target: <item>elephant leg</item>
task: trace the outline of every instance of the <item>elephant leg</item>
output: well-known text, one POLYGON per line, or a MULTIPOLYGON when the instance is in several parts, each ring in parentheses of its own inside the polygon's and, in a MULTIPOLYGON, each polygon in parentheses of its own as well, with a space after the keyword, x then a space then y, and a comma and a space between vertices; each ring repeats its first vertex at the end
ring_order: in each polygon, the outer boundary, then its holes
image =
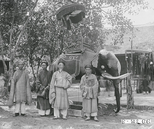
POLYGON ((115 111, 115 113, 118 113, 120 109, 120 98, 119 89, 118 82, 117 84, 115 80, 114 82, 115 94, 116 99, 117 109, 113 111, 115 111))
MULTIPOLYGON (((100 85, 99 83, 98 90, 98 94, 100 94, 101 89, 100 91, 100 85)), ((97 96, 97 106, 99 106, 99 100, 97 96)), ((99 80, 97 81, 99 82, 99 80)))
POLYGON ((120 97, 122 97, 122 83, 120 81, 119 88, 120 97))

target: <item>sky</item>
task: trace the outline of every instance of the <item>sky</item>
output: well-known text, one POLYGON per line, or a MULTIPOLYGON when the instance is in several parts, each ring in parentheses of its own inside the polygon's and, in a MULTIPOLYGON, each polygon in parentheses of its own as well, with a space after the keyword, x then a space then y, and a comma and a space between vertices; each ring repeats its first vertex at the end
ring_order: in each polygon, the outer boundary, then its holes
POLYGON ((128 18, 130 18, 134 25, 138 25, 150 23, 154 23, 154 0, 145 0, 149 2, 149 9, 143 10, 142 9, 138 15, 127 15, 128 18))
MULTIPOLYGON (((146 0, 149 4, 149 9, 141 10, 139 14, 135 15, 126 15, 126 17, 128 17, 133 23, 133 25, 141 25, 150 23, 154 23, 154 0, 146 0)), ((39 0, 40 3, 41 1, 41 3, 45 1, 46 0, 39 0)))

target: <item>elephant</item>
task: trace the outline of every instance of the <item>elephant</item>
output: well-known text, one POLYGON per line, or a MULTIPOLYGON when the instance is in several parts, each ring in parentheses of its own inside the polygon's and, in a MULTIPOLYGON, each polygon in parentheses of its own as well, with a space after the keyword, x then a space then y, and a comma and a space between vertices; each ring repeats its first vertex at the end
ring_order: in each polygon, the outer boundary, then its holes
POLYGON ((57 65, 60 60, 66 63, 65 64, 64 70, 68 72, 69 74, 74 75, 77 80, 81 79, 81 76, 84 75, 85 71, 84 72, 84 67, 86 64, 90 64, 91 62, 92 61, 93 61, 93 63, 96 67, 96 62, 96 58, 94 58, 98 55, 96 53, 88 49, 85 50, 77 52, 74 52, 66 54, 62 53, 58 58, 55 58, 57 59, 53 61, 49 69, 49 70, 54 72, 55 71, 57 70, 57 65), (94 61, 93 60, 95 60, 95 61, 94 61))
POLYGON ((56 64, 57 66, 58 61, 62 60, 64 61, 66 65, 65 70, 66 71, 72 75, 75 74, 73 75, 77 78, 75 79, 80 79, 83 74, 84 76, 85 70, 84 72, 84 67, 86 64, 90 64, 93 66, 93 70, 92 70, 95 75, 99 77, 100 76, 102 76, 108 79, 109 79, 113 80, 113 84, 115 89, 115 93, 116 99, 117 109, 113 110, 116 112, 114 113, 118 113, 120 109, 120 101, 119 86, 120 80, 118 79, 122 79, 130 75, 131 74, 128 74, 120 75, 121 71, 121 65, 118 59, 115 55, 115 54, 111 52, 104 49, 103 49, 98 52, 100 53, 93 53, 95 52, 85 50, 80 53, 64 54, 62 54, 53 62, 51 68, 50 66, 50 70, 54 71, 57 70, 56 64))
MULTIPOLYGON (((121 65, 119 61, 115 55, 116 54, 114 54, 111 52, 107 51, 104 49, 103 49, 99 52, 98 57, 97 70, 97 74, 104 76, 105 74, 112 77, 112 76, 115 77, 121 76, 120 75, 121 69, 121 65)), ((113 85, 115 89, 115 93, 117 108, 115 111, 115 113, 118 113, 120 109, 120 101, 119 86, 119 82, 118 78, 115 79, 113 78, 113 85)))

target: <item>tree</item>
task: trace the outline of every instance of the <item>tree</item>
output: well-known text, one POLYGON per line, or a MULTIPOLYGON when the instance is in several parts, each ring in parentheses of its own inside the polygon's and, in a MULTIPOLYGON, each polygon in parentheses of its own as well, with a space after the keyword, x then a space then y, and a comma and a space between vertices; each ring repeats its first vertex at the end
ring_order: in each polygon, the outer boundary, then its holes
MULTIPOLYGON (((84 4, 86 8, 86 18, 81 22, 77 24, 72 24, 72 29, 73 30, 69 31, 67 29, 62 26, 62 22, 56 20, 55 15, 56 10, 64 5, 67 1, 63 0, 65 1, 53 0, 55 1, 50 1, 38 9, 37 14, 40 17, 36 19, 34 16, 31 20, 31 24, 32 23, 36 21, 43 27, 34 31, 36 34, 37 32, 36 37, 39 38, 39 43, 37 42, 39 45, 41 50, 40 51, 36 49, 34 50, 39 52, 45 50, 44 54, 46 54, 50 56, 51 63, 53 59, 63 52, 68 52, 69 50, 73 48, 71 47, 78 48, 83 45, 80 44, 85 43, 86 43, 93 47, 93 51, 97 51, 98 46, 101 46, 108 35, 111 33, 116 34, 113 38, 114 42, 112 43, 115 45, 119 43, 123 43, 123 36, 127 29, 128 29, 132 30, 133 26, 132 27, 131 21, 124 16, 124 12, 134 13, 132 12, 134 11, 131 12, 132 7, 136 6, 136 5, 140 6, 142 5, 146 6, 144 2, 138 1, 129 0, 127 1, 120 1, 100 0, 96 1, 92 0, 75 0, 72 2, 78 2, 84 4), (111 24, 112 28, 108 31, 106 31, 103 25, 104 21, 105 21, 111 24), (42 36, 37 36, 37 35, 41 35, 42 36)), ((32 31, 35 28, 39 28, 34 25, 30 27, 32 31)), ((29 45, 33 45, 33 43, 28 43, 29 45)), ((34 47, 29 47, 32 48, 34 47)))
POLYGON ((50 8, 46 7, 41 7, 40 9, 35 12, 29 21, 26 27, 25 32, 25 40, 19 45, 18 50, 18 55, 23 55, 24 57, 28 57, 28 60, 31 67, 34 78, 34 83, 35 83, 38 72, 42 58, 47 55, 51 58, 50 59, 49 63, 52 62, 52 61, 55 56, 58 56, 58 49, 56 51, 56 48, 58 48, 58 44, 57 45, 59 38, 59 29, 57 28, 56 21, 55 22, 52 18, 53 14, 51 13, 50 8), (37 64, 37 68, 38 69, 34 70, 36 66, 37 64))
MULTIPOLYGON (((56 0, 52 1, 48 0, 45 4, 39 7, 35 8, 39 0, 13 0, 1 4, 0 8, 0 27, 3 50, 5 49, 6 51, 5 55, 10 57, 10 75, 14 74, 13 73, 14 57, 20 57, 22 56, 28 58, 32 68, 32 70, 36 63, 38 64, 37 71, 38 71, 41 59, 45 55, 49 55, 51 63, 57 56, 63 52, 69 52, 73 49, 77 49, 84 44, 88 44, 96 52, 98 47, 102 46, 107 36, 111 33, 115 34, 113 40, 114 45, 123 42, 123 36, 127 29, 132 29, 133 27, 131 21, 124 16, 125 12, 131 13, 135 12, 133 8, 137 6, 141 9, 147 7, 146 3, 140 0, 104 0, 73 0, 73 2, 78 2, 82 4, 86 7, 86 16, 83 21, 77 24, 72 24, 72 29, 69 31, 63 26, 62 21, 57 21, 55 14, 57 9, 63 6, 67 1, 56 0), (104 28, 104 23, 107 22, 112 26, 112 29, 108 31, 104 28)), ((36 74, 33 69, 34 78, 36 78, 36 74)))
MULTIPOLYGON (((97 51, 98 45, 100 48, 104 42, 104 40, 106 40, 108 35, 112 33, 113 35, 113 45, 120 44, 124 43, 123 42, 123 37, 126 32, 128 32, 128 30, 132 31, 133 30, 133 26, 130 20, 126 18, 124 14, 127 13, 133 14, 138 12, 139 10, 147 8, 147 4, 145 1, 139 0, 111 0, 72 0, 72 2, 77 2, 82 4, 85 5, 86 9, 86 16, 84 20, 77 24, 72 24, 72 30, 68 32, 66 29, 63 29, 64 34, 63 37, 63 49, 67 48, 69 46, 68 44, 72 43, 72 46, 76 46, 78 49, 79 44, 85 42, 90 45, 92 46, 94 51, 97 51), (107 31, 104 27, 105 22, 111 25, 113 27, 107 31), (138 7, 138 11, 135 11, 136 7, 138 7)), ((56 3, 56 6, 54 6, 55 10, 56 10, 64 5, 69 1, 65 0, 63 1, 55 0, 51 4, 56 3)), ((60 20, 59 22, 61 24, 62 24, 60 20)))
MULTIPOLYGON (((7 73, 9 72, 9 76, 7 80, 7 86, 13 74, 14 70, 13 65, 14 67, 14 59, 16 56, 16 51, 18 47, 18 46, 23 38, 24 37, 22 37, 25 31, 25 28, 29 19, 33 14, 35 8, 37 4, 38 0, 32 1, 34 0, 14 0, 8 1, 10 0, 3 0, 5 1, 1 1, 0 10, 0 38, 1 36, 0 40, 2 46, 1 47, 3 51, 3 52, 0 54, 5 55, 10 58, 10 62, 9 71, 7 72, 5 69, 5 74, 7 73), (4 48, 5 50, 6 53, 4 53, 4 48)), ((3 61, 4 63, 4 58, 3 61)))

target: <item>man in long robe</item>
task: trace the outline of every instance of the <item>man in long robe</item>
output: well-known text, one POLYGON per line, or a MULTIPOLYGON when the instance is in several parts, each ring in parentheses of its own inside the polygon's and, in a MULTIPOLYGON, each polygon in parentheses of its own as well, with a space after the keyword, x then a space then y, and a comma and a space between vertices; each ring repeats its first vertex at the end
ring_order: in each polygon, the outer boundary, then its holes
POLYGON ((37 107, 39 115, 42 116, 49 115, 50 113, 49 95, 49 87, 51 79, 51 71, 50 73, 47 69, 48 63, 46 62, 42 62, 41 65, 42 65, 42 69, 39 72, 37 80, 37 94, 38 92, 37 97, 37 107))
POLYGON ((151 93, 151 90, 149 86, 147 85, 149 85, 149 81, 147 76, 145 74, 144 79, 142 82, 143 90, 143 94, 148 93, 146 94, 151 93))
POLYGON ((92 67, 91 65, 87 65, 86 64, 85 69, 86 74, 82 76, 80 84, 80 86, 82 93, 83 101, 82 103, 83 109, 82 109, 85 114, 87 118, 86 117, 86 121, 91 119, 90 118, 91 116, 94 117, 95 122, 96 121, 98 121, 97 115, 98 109, 97 103, 98 91, 98 82, 96 76, 94 74, 90 74, 92 73, 92 67))
POLYGON ((58 65, 59 70, 53 73, 53 74, 50 86, 49 100, 52 105, 53 105, 54 109, 54 118, 52 119, 56 119, 60 118, 60 114, 61 114, 63 119, 66 120, 67 118, 67 110, 69 107, 69 103, 67 90, 70 86, 72 82, 72 78, 67 72, 63 71, 64 65, 66 65, 62 62, 59 62, 58 65))
POLYGON ((11 81, 11 87, 10 94, 9 98, 8 105, 11 106, 13 105, 14 97, 15 99, 15 116, 19 116, 20 112, 22 116, 25 116, 25 103, 30 104, 32 100, 31 90, 30 85, 28 73, 23 69, 24 65, 24 62, 23 61, 19 61, 18 65, 19 69, 15 72, 11 81))

